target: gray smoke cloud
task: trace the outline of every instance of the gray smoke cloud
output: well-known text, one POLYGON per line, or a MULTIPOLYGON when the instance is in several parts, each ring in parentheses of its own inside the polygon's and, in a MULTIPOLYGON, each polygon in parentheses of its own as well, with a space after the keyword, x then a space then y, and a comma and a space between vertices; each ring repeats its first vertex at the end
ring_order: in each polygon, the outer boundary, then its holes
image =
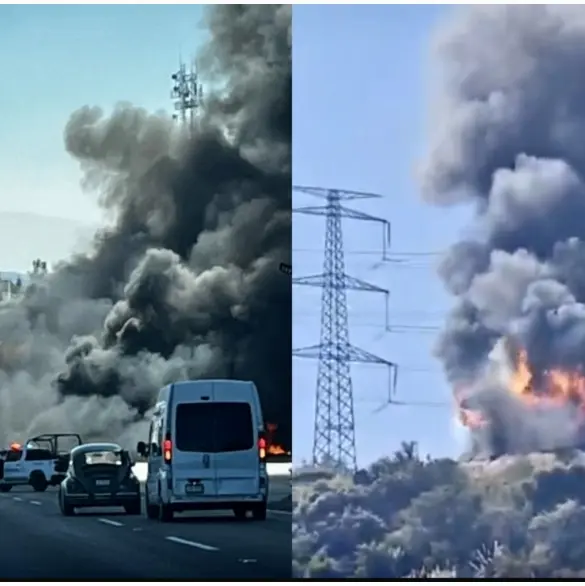
POLYGON ((231 376, 257 382, 266 420, 278 424, 276 440, 291 446, 291 282, 277 268, 291 259, 291 6, 230 5, 208 7, 205 20, 210 39, 200 55, 200 72, 206 81, 205 107, 193 138, 186 135, 168 116, 150 113, 129 104, 119 104, 108 117, 97 107, 85 106, 72 114, 64 132, 65 149, 80 163, 83 187, 93 192, 116 222, 96 235, 92 252, 64 261, 43 282, 29 287, 24 298, 0 306, 0 440, 6 441, 39 432, 78 431, 85 439, 112 438, 130 445, 145 432, 144 418, 162 385, 180 378, 231 376))
POLYGON ((465 237, 451 247, 439 270, 447 288, 457 300, 438 344, 437 352, 453 385, 488 377, 481 394, 488 399, 493 426, 489 448, 498 451, 548 449, 583 441, 583 434, 575 431, 575 413, 564 418, 559 414, 529 412, 488 390, 494 383, 485 372, 486 358, 498 340, 510 336, 527 350, 530 363, 540 372, 556 366, 580 370, 585 366, 585 141, 585 81, 585 9, 576 6, 482 6, 459 10, 448 26, 442 29, 437 44, 439 83, 437 95, 433 96, 435 121, 430 147, 419 172, 424 199, 438 205, 466 204, 473 209, 473 219, 465 237))

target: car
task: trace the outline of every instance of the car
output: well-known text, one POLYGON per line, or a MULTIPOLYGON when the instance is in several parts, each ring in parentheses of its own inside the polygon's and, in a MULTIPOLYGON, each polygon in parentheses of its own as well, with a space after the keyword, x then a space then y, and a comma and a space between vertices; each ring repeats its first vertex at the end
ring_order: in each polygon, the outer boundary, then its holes
POLYGON ((70 446, 83 444, 79 434, 63 433, 61 434, 42 434, 29 439, 22 445, 18 443, 11 444, 8 450, 3 450, 0 460, 0 492, 9 492, 14 486, 29 485, 37 492, 44 492, 48 486, 58 486, 65 476, 66 469, 69 461, 70 446))
POLYGON ((147 459, 148 465, 145 495, 145 506, 148 519, 171 521, 175 512, 221 509, 233 511, 237 518, 245 519, 251 511, 254 520, 265 520, 267 513, 268 477, 266 465, 267 445, 265 430, 258 392, 254 383, 245 380, 192 380, 176 382, 161 389, 152 414, 148 442, 138 442, 137 453, 147 459))
POLYGON ((128 452, 115 443, 87 443, 73 449, 65 479, 60 484, 58 497, 61 513, 66 516, 75 515, 75 509, 93 507, 123 507, 126 513, 132 515, 141 515, 141 497, 140 482, 134 475, 132 471, 132 461, 128 452))

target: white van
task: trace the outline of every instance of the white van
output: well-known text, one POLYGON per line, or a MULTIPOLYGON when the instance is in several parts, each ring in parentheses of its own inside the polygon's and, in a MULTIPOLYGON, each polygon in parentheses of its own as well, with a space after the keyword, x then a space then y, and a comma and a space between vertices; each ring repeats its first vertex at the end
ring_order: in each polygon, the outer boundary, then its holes
POLYGON ((170 522, 174 513, 191 510, 232 509, 237 517, 244 519, 250 511, 254 519, 263 521, 266 517, 268 488, 268 477, 266 467, 266 442, 263 418, 257 389, 252 382, 233 380, 199 380, 177 382, 161 389, 151 422, 148 443, 138 442, 137 452, 148 459, 148 468, 145 494, 147 517, 170 522))

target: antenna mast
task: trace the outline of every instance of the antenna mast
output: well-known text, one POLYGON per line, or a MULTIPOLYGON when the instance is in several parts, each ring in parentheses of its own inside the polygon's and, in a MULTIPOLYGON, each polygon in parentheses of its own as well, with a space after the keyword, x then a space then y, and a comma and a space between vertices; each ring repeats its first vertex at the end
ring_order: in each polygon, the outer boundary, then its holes
POLYGON ((202 105, 203 93, 202 86, 199 81, 199 75, 193 62, 189 71, 181 58, 178 71, 172 74, 171 78, 174 84, 171 93, 171 99, 175 100, 174 105, 175 112, 172 119, 178 120, 188 131, 191 136, 194 131, 196 118, 202 105))

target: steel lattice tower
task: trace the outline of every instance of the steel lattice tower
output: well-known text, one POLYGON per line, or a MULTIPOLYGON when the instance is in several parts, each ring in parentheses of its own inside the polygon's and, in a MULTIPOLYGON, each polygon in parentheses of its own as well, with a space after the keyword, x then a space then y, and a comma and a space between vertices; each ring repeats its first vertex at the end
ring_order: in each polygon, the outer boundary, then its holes
POLYGON ((388 221, 340 205, 345 200, 373 198, 382 196, 363 192, 296 186, 294 190, 314 195, 326 199, 326 206, 312 206, 294 209, 296 213, 326 216, 326 232, 324 266, 322 275, 293 278, 293 284, 322 287, 321 328, 320 343, 314 346, 293 350, 293 356, 319 359, 314 427, 313 464, 356 471, 357 465, 355 437, 354 401, 350 367, 351 362, 373 363, 387 366, 390 374, 390 394, 396 387, 397 365, 351 345, 349 339, 348 316, 346 293, 347 289, 381 293, 386 297, 386 326, 388 321, 388 303, 389 291, 347 275, 345 269, 342 228, 342 217, 378 223, 384 228, 383 257, 386 258, 386 247, 390 239, 390 226, 388 221))

